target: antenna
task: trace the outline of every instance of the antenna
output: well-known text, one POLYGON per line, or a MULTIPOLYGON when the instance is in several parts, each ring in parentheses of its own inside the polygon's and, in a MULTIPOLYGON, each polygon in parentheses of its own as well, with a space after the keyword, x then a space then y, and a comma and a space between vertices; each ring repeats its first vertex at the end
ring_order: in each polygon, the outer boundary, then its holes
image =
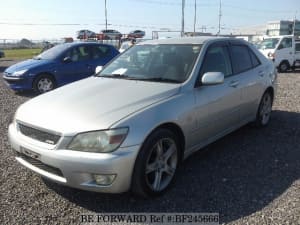
POLYGON ((218 29, 218 33, 216 34, 220 35, 221 25, 221 19, 222 15, 221 6, 221 0, 220 0, 219 11, 219 20, 218 29))
POLYGON ((182 0, 182 21, 181 34, 182 38, 184 35, 184 14, 185 0, 182 0))
POLYGON ((107 5, 106 0, 105 1, 105 28, 107 31, 107 5))
POLYGON ((194 34, 195 36, 196 28, 196 8, 197 10, 196 0, 195 0, 194 5, 194 34))

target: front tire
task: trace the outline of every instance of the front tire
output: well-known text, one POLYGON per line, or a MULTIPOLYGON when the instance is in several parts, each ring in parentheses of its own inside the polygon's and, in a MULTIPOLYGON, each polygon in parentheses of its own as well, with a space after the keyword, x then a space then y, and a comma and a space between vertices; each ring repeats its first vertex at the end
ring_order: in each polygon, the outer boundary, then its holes
POLYGON ((167 129, 158 129, 151 134, 146 140, 141 149, 136 160, 133 175, 131 188, 134 194, 139 196, 144 197, 156 196, 161 194, 169 188, 175 176, 179 160, 179 146, 178 139, 174 133, 167 129))
POLYGON ((53 90, 55 88, 55 84, 54 80, 50 75, 42 74, 35 79, 33 84, 33 88, 36 93, 40 94, 53 90))
POLYGON ((279 68, 278 67, 279 72, 283 72, 281 73, 287 72, 287 71, 290 67, 289 63, 286 61, 284 61, 280 63, 279 68))
POLYGON ((255 124, 258 127, 263 127, 267 126, 270 120, 272 110, 273 98, 270 92, 268 91, 266 92, 265 92, 261 99, 259 107, 257 112, 255 124))

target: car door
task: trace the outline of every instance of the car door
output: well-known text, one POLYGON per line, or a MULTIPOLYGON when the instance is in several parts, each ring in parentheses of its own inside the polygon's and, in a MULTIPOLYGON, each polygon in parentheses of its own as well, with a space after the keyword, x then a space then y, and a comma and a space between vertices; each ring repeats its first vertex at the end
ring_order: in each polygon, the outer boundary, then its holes
POLYGON ((194 90, 195 102, 195 107, 194 111, 197 122, 197 129, 194 133, 194 139, 192 143, 196 144, 209 142, 217 138, 236 126, 239 121, 239 114, 241 99, 241 92, 239 86, 239 81, 237 76, 233 76, 227 42, 220 42, 212 45, 207 49, 201 68, 197 84, 194 90), (201 76, 207 72, 223 72, 224 76, 225 76, 224 83, 216 85, 207 86, 201 85, 201 76))
POLYGON ((93 75, 95 68, 92 66, 91 61, 91 56, 90 51, 88 47, 83 45, 79 45, 81 46, 76 46, 70 49, 63 55, 61 64, 58 68, 57 75, 59 76, 57 76, 60 81, 59 83, 64 84, 79 80, 87 77, 93 75))
POLYGON ((300 67, 300 42, 296 42, 295 45, 295 61, 294 59, 295 65, 296 67, 300 67))
POLYGON ((291 66, 293 64, 294 56, 293 39, 290 37, 284 37, 279 44, 275 53, 275 64, 278 65, 284 60, 287 60, 291 66))
POLYGON ((230 50, 233 68, 233 72, 239 81, 239 86, 241 90, 241 95, 240 116, 241 122, 246 122, 254 118, 256 114, 258 104, 262 95, 263 90, 264 86, 263 81, 263 77, 266 76, 265 69, 263 65, 259 60, 255 53, 246 44, 237 42, 231 41, 230 50))

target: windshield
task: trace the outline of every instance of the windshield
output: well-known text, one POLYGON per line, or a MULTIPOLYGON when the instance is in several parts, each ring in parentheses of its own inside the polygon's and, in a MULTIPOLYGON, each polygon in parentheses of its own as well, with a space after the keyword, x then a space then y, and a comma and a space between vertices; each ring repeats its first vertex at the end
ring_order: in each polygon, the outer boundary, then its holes
POLYGON ((259 45, 258 48, 261 49, 275 49, 276 46, 279 40, 279 38, 266 38, 268 39, 264 39, 259 45))
POLYGON ((51 60, 55 59, 59 56, 60 56, 62 52, 70 47, 68 44, 59 44, 61 45, 57 45, 47 50, 35 57, 34 58, 34 59, 38 59, 38 60, 42 59, 51 60))
POLYGON ((129 79, 142 80, 146 81, 180 83, 185 81, 188 77, 193 68, 194 65, 201 48, 201 45, 181 44, 179 45, 163 44, 161 45, 136 45, 132 47, 124 53, 122 54, 100 72, 98 76, 110 77, 124 79, 129 79))

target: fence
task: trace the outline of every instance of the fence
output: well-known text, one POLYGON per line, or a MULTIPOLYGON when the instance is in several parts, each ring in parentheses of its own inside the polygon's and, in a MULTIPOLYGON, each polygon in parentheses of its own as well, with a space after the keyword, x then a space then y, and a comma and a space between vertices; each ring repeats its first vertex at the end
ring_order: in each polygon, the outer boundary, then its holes
MULTIPOLYGON (((56 39, 42 40, 38 40, 18 39, 0 39, 0 49, 13 49, 32 48, 42 48, 49 44, 50 43, 56 45, 54 44, 58 44, 66 42, 65 39, 56 39)), ((112 45, 119 49, 120 46, 120 41, 118 40, 97 40, 99 41, 93 40, 84 40, 86 41, 90 41, 103 43, 112 45)), ((77 41, 78 40, 74 41, 77 42, 77 41)))

